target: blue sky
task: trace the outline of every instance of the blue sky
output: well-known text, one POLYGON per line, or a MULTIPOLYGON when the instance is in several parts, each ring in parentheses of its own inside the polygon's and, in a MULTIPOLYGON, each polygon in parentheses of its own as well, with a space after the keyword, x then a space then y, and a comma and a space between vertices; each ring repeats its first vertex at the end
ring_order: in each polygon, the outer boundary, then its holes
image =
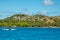
POLYGON ((0 0, 0 19, 2 19, 17 13, 23 12, 27 12, 26 11, 30 14, 32 15, 38 13, 36 12, 40 12, 40 14, 42 14, 52 16, 60 15, 60 0, 0 0))

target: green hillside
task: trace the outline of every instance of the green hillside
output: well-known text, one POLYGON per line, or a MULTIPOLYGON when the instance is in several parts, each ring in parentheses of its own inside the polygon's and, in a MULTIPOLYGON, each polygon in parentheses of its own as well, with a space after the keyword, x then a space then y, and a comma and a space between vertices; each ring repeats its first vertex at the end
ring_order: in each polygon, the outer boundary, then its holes
POLYGON ((49 16, 51 17, 47 16, 38 14, 34 15, 30 15, 22 14, 16 14, 10 17, 8 17, 2 20, 0 20, 0 27, 60 27, 60 16, 52 16, 54 17, 49 16))

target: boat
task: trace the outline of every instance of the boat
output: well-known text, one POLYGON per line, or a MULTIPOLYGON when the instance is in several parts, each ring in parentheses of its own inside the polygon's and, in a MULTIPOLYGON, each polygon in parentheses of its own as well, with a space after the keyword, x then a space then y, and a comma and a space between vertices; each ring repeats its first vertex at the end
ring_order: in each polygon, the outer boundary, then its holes
POLYGON ((1 29, 4 30, 10 30, 8 29, 4 28, 6 29, 1 29))
POLYGON ((12 30, 17 30, 15 29, 9 29, 12 30))

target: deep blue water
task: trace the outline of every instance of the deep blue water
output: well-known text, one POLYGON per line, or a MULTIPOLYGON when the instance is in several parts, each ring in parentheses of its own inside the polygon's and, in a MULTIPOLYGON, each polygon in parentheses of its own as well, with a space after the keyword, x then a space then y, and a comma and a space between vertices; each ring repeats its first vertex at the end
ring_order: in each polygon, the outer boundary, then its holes
POLYGON ((4 28, 0 28, 0 40, 60 40, 60 28, 14 28, 17 30, 1 30, 4 28))

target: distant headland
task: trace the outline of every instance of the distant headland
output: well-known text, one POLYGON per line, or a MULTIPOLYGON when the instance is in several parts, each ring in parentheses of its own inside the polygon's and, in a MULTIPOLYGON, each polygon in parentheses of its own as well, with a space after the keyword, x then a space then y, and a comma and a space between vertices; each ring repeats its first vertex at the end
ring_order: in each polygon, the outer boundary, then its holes
POLYGON ((22 14, 15 14, 15 15, 8 17, 4 19, 0 20, 0 27, 60 27, 60 16, 47 16, 38 14, 34 15, 30 15, 22 14))

